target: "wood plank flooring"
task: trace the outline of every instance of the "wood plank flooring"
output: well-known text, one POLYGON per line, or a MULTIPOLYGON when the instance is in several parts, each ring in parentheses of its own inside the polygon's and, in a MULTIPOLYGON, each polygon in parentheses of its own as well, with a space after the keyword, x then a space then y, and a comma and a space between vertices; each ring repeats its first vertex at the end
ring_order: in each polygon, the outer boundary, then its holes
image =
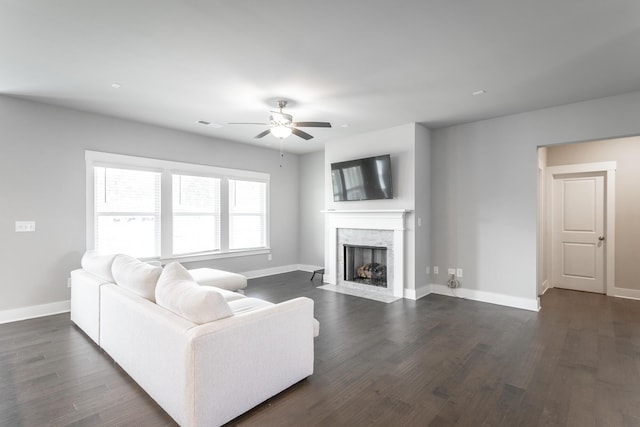
MULTIPOLYGON (((296 272, 250 280, 246 294, 276 302, 303 295, 315 300, 315 314, 320 323, 320 335, 316 340, 315 374, 229 423, 235 426, 552 426, 640 426, 640 302, 592 294, 552 289, 542 299, 542 311, 537 313, 435 295, 415 301, 404 300, 389 304, 316 289, 320 281, 309 282, 310 273, 296 272)), ((0 426, 174 426, 174 421, 101 350, 70 322, 68 313, 0 325, 0 426)))

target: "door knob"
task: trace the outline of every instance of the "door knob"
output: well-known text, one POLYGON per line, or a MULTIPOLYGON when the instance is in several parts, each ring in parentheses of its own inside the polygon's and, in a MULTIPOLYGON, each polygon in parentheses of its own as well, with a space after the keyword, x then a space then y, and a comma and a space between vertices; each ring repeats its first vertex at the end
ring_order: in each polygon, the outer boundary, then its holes
POLYGON ((604 241, 605 239, 605 237, 603 236, 599 236, 598 239, 600 241, 604 241))

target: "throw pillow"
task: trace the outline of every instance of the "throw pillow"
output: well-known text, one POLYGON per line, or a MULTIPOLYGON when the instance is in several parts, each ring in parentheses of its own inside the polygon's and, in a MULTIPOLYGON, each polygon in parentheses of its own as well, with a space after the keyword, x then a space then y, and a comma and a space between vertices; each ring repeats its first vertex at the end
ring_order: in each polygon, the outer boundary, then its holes
POLYGON ((81 260, 81 265, 84 270, 88 272, 104 279, 108 282, 114 282, 114 278, 111 270, 113 261, 117 254, 103 254, 94 250, 86 251, 81 260))
POLYGON ((232 312, 223 295, 211 287, 201 286, 195 282, 187 270, 179 262, 174 262, 165 266, 156 286, 156 298, 157 304, 194 323, 201 324, 231 316, 232 312))
POLYGON ((130 256, 121 254, 116 256, 113 262, 112 269, 112 273, 116 284, 133 292, 155 303, 155 290, 158 279, 162 271, 161 267, 151 265, 130 256))

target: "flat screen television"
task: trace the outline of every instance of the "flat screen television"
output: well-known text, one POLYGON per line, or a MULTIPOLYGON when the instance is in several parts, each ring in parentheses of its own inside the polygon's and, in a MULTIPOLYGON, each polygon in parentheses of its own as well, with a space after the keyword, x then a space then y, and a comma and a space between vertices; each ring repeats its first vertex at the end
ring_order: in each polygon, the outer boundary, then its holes
POLYGON ((331 171, 334 201, 350 201, 384 199, 393 199, 392 176, 390 154, 378 156, 335 163, 331 164, 331 171))

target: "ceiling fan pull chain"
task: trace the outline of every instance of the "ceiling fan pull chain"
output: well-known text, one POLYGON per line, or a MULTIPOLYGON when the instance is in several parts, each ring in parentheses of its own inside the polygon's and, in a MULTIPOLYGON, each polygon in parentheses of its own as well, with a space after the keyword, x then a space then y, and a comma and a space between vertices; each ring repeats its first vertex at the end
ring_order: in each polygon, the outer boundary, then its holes
POLYGON ((284 155, 283 150, 283 141, 281 138, 280 143, 280 168, 284 167, 283 166, 284 155))

